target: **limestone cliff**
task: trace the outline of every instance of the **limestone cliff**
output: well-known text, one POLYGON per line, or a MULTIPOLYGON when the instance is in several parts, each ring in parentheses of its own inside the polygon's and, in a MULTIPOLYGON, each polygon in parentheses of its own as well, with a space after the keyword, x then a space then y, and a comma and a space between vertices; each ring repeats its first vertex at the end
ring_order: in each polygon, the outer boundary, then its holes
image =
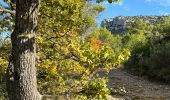
POLYGON ((158 22, 164 19, 166 16, 119 16, 117 17, 103 20, 101 24, 102 27, 105 27, 114 34, 115 33, 125 32, 127 29, 127 27, 128 23, 132 23, 138 19, 141 19, 146 22, 152 24, 156 22, 158 22))

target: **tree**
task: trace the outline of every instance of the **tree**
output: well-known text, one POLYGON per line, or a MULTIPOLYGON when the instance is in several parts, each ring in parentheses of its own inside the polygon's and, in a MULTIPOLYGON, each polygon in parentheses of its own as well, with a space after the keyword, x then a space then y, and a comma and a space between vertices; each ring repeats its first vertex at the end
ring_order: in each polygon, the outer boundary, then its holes
POLYGON ((39 10, 40 0, 16 0, 16 11, 15 28, 11 35, 11 39, 12 47, 11 54, 9 62, 9 66, 7 72, 7 89, 8 95, 10 100, 41 100, 41 97, 37 89, 36 70, 35 66, 36 52, 35 36, 37 24, 37 19, 39 10))
MULTIPOLYGON (((37 23, 37 19, 40 2, 39 0, 16 0, 16 14, 15 24, 15 28, 12 34, 11 33, 11 38, 12 48, 11 53, 8 70, 7 71, 7 89, 9 97, 10 100, 29 100, 27 99, 36 100, 40 100, 41 98, 37 90, 36 79, 36 71, 35 64, 36 52, 35 39, 35 35, 37 23)), ((8 10, 3 10, 3 12, 14 13, 15 13, 15 12, 11 12, 8 10)), ((110 4, 112 1, 112 0, 109 0, 110 4)), ((10 0, 13 1, 15 2, 15 0, 10 0)), ((115 1, 117 1, 118 0, 113 0, 115 1)))

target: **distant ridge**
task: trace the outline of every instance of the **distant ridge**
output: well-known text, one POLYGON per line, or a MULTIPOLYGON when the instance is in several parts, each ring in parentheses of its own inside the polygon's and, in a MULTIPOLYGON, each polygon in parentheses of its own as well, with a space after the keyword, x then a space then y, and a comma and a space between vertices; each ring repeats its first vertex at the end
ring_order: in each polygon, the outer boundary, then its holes
POLYGON ((162 20, 166 17, 169 17, 167 16, 118 16, 118 17, 106 19, 103 20, 101 24, 101 27, 105 27, 114 34, 117 33, 119 33, 127 31, 127 24, 129 23, 133 23, 135 20, 140 19, 141 19, 146 22, 150 24, 153 24, 162 20))

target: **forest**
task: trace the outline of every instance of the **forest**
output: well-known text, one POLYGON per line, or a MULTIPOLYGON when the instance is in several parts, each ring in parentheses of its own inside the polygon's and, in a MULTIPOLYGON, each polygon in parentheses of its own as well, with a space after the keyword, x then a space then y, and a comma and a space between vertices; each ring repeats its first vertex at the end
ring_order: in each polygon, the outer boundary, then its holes
POLYGON ((0 3, 0 100, 170 100, 170 97, 163 97, 155 99, 149 99, 142 96, 133 96, 129 94, 128 99, 124 97, 129 93, 128 87, 120 86, 111 88, 108 84, 111 84, 111 78, 116 76, 109 74, 114 70, 120 70, 136 77, 143 77, 152 82, 161 83, 166 84, 169 90, 167 90, 170 94, 170 88, 168 84, 170 83, 170 16, 166 16, 163 20, 150 24, 141 19, 137 19, 132 23, 128 24, 127 31, 117 34, 111 33, 105 26, 101 27, 97 24, 96 20, 105 9, 106 8, 99 3, 104 2, 114 3, 121 2, 120 0, 95 0, 97 1, 89 0, 41 0, 41 2, 38 0, 4 0, 5 6, 0 3), (108 99, 110 95, 112 98, 108 99))

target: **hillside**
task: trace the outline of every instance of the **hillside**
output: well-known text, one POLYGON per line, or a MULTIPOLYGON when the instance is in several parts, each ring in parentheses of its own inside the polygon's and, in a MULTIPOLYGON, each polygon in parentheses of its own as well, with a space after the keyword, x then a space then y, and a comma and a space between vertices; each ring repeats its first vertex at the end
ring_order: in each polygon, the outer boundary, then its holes
POLYGON ((147 23, 151 24, 162 21, 165 17, 168 17, 166 16, 119 16, 117 17, 103 20, 101 24, 101 27, 105 27, 110 31, 113 33, 119 33, 126 32, 127 30, 128 23, 129 24, 134 22, 138 19, 140 19, 147 23))
POLYGON ((131 55, 129 59, 123 64, 123 68, 115 68, 110 72, 109 77, 108 87, 109 87, 111 91, 111 96, 119 98, 116 100, 170 100, 169 94, 170 92, 170 88, 168 84, 170 83, 170 74, 169 76, 170 70, 169 72, 170 64, 170 51, 169 53, 170 45, 170 29, 170 20, 168 16, 119 16, 117 17, 103 20, 101 25, 102 27, 106 27, 107 30, 111 31, 112 34, 114 34, 113 37, 117 37, 115 36, 121 37, 122 41, 121 40, 122 45, 121 46, 130 50, 131 55), (119 34, 123 34, 124 35, 119 35, 119 34))

